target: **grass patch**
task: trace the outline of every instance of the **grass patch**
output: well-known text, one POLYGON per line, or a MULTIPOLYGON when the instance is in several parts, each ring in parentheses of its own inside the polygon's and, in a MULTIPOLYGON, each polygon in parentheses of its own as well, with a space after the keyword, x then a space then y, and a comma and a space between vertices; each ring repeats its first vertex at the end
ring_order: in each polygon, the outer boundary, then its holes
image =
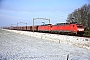
POLYGON ((90 31, 85 31, 84 36, 89 36, 90 38, 90 31))

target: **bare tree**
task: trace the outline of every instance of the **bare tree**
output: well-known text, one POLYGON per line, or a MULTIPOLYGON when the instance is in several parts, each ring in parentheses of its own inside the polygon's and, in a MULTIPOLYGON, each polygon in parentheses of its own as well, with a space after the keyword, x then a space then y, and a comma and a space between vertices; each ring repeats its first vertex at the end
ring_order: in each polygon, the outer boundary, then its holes
POLYGON ((84 25, 86 29, 90 30, 90 4, 86 5, 88 4, 83 5, 81 8, 76 9, 75 11, 68 15, 66 22, 76 22, 80 24, 83 24, 84 25), (72 18, 73 18, 73 19, 72 20, 72 18))

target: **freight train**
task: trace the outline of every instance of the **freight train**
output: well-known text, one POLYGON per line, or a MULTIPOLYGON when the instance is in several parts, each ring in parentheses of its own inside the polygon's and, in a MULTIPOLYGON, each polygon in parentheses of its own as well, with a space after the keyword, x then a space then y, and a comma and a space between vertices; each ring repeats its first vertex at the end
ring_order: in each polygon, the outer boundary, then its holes
POLYGON ((44 32, 57 33, 65 34, 69 34, 82 35, 84 34, 84 26, 82 24, 70 23, 58 23, 54 25, 50 24, 47 24, 34 26, 14 26, 8 27, 4 27, 4 29, 17 30, 27 31, 31 31, 44 32))

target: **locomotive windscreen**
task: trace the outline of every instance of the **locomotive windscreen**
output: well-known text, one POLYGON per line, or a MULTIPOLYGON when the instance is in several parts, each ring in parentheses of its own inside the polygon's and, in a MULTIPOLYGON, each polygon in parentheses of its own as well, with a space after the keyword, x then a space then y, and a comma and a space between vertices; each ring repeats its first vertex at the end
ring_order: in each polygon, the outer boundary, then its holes
POLYGON ((83 25, 79 24, 77 24, 78 29, 79 28, 83 28, 83 25))

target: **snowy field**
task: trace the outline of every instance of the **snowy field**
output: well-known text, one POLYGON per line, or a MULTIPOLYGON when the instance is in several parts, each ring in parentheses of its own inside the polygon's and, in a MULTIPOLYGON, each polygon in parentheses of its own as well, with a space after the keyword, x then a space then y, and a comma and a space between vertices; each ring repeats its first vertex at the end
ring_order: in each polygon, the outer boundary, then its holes
POLYGON ((86 49, 73 46, 67 44, 59 43, 48 40, 36 38, 21 34, 11 32, 3 30, 0 29, 0 60, 67 60, 67 56, 69 53, 69 60, 90 60, 90 49, 86 49))

